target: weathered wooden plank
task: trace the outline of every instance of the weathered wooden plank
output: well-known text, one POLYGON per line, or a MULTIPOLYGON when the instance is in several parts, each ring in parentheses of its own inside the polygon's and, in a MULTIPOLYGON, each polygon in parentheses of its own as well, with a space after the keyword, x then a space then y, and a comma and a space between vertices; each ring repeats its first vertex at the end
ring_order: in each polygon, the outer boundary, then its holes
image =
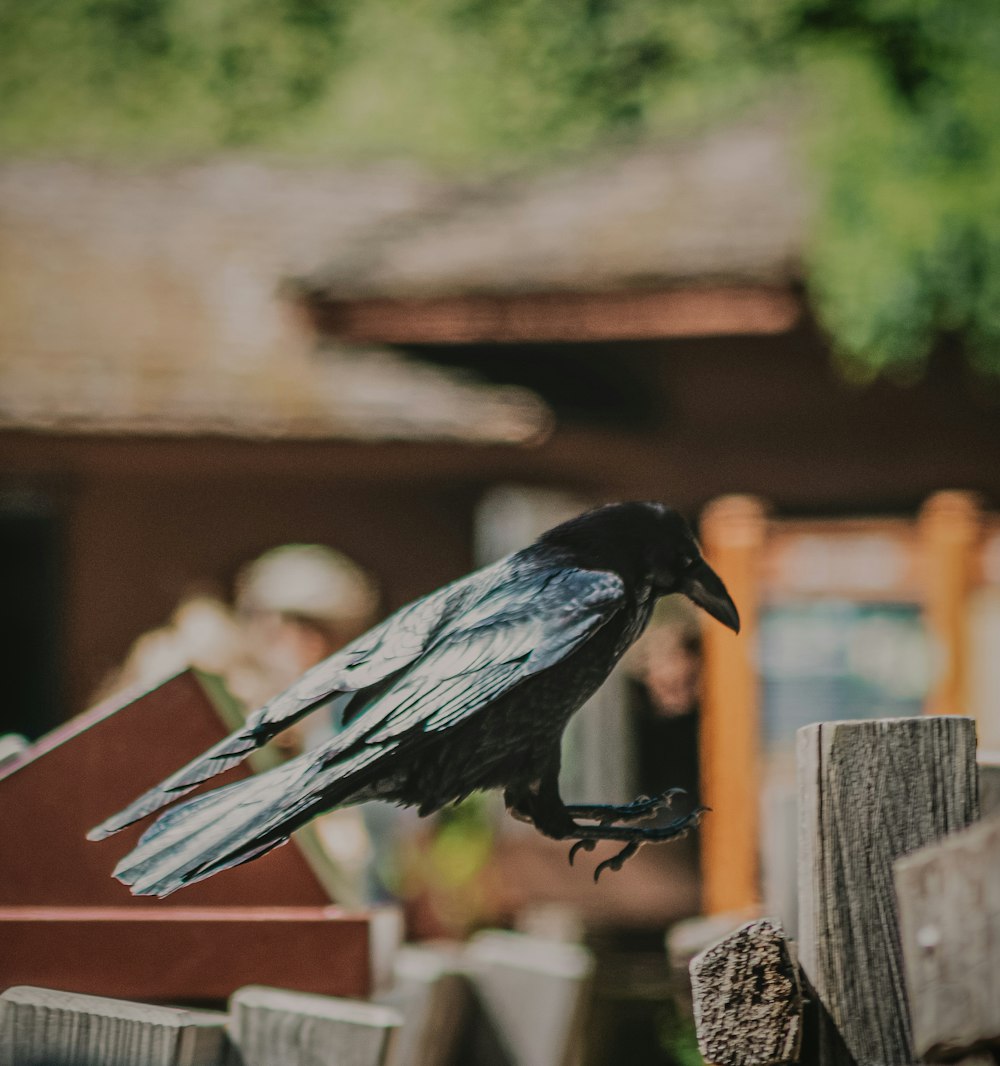
POLYGON ((723 1066, 773 1066, 798 1059, 802 1039, 803 1003, 795 958, 780 923, 767 917, 745 924, 695 957, 690 964, 695 1022, 700 1050, 706 1061, 723 1066))
POLYGON ((500 1037, 514 1066, 564 1066, 577 1061, 584 1012, 589 996, 594 965, 591 953, 582 946, 543 940, 516 933, 485 932, 473 937, 464 953, 463 964, 486 1016, 500 1037))
POLYGON ((677 1006, 687 1017, 693 1017, 692 993, 690 967, 692 959, 748 922, 762 916, 754 908, 742 911, 698 916, 675 923, 668 931, 665 940, 668 966, 673 994, 677 1006))
POLYGON ((1000 1041, 1000 814, 897 860, 894 867, 907 990, 913 1026, 913 1048, 919 1057, 951 1058, 984 1042, 1000 1041))
POLYGON ((196 1011, 149 1005, 28 986, 14 986, 0 996, 0 1066, 222 1066, 227 1056, 226 1015, 220 1012, 196 1011))
MULTIPOLYGON (((821 1004, 824 1023, 833 1025, 859 1066, 895 1066, 913 1062, 892 869, 894 859, 969 824, 977 815, 974 723, 971 719, 951 716, 822 723, 799 729, 797 751, 800 801, 799 890, 800 963, 821 1004)), ((820 1032, 820 1052, 832 1040, 820 1032)))
POLYGON ((1000 752, 994 751, 984 752, 981 748, 977 755, 979 778, 979 804, 982 817, 986 817, 994 813, 1000 813, 1000 752))
POLYGON ((401 1023, 400 1013, 389 1008, 362 1002, 294 992, 260 986, 248 986, 236 991, 230 999, 230 1035, 240 1054, 242 1066, 381 1066, 386 1060, 394 1033, 401 1023))
POLYGON ((469 982, 460 971, 460 954, 458 949, 406 946, 397 953, 391 987, 377 996, 377 1002, 397 1010, 402 1018, 402 1025, 389 1054, 389 1066, 450 1066, 454 1061, 473 1006, 469 982))

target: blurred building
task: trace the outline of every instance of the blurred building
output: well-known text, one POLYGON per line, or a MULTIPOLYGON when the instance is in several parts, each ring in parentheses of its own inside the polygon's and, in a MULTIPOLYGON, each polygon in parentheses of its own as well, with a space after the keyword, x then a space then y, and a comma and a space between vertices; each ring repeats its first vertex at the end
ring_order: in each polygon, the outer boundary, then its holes
POLYGON ((7 590, 2 635, 23 680, 4 727, 35 734, 84 702, 138 634, 163 622, 183 594, 208 583, 226 589, 241 565, 278 543, 304 541, 334 545, 377 576, 389 609, 471 567, 477 510, 487 488, 502 483, 558 487, 585 499, 651 497, 670 500, 693 514, 720 492, 757 492, 784 514, 909 513, 934 489, 961 486, 1000 500, 996 399, 973 390, 954 352, 943 345, 923 382, 904 387, 883 381, 861 390, 839 378, 801 292, 809 200, 780 117, 668 145, 650 146, 482 184, 439 179, 403 166, 318 171, 227 161, 136 172, 41 162, 6 163, 0 170, 0 564, 7 590))

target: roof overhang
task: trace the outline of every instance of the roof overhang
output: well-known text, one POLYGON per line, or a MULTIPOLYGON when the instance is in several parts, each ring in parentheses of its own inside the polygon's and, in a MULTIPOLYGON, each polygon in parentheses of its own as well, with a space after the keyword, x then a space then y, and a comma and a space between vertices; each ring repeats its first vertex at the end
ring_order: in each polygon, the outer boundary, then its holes
POLYGON ((313 296, 306 305, 319 333, 345 343, 433 344, 585 342, 733 335, 766 335, 784 333, 797 323, 803 307, 796 293, 786 286, 698 286, 644 291, 574 292, 442 296, 418 298, 365 298, 343 299, 313 296))

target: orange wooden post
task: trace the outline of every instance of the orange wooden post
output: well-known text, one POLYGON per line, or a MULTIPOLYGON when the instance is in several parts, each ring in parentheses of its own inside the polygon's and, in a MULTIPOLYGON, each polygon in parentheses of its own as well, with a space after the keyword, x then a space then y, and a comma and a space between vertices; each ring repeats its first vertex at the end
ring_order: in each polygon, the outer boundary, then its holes
POLYGON ((753 661, 758 626, 760 570, 767 522, 764 504, 750 496, 726 496, 712 502, 702 514, 701 531, 705 556, 721 576, 740 611, 742 627, 739 636, 710 621, 704 628, 703 692, 699 741, 703 802, 713 810, 704 819, 700 828, 704 911, 708 913, 744 909, 757 903, 760 895, 758 869, 758 811, 760 780, 759 685, 753 661))
POLYGON ((925 707, 927 714, 969 714, 969 663, 968 602, 974 578, 975 556, 981 532, 981 511, 976 497, 969 492, 945 491, 934 494, 926 501, 921 511, 919 524, 925 615, 927 628, 941 658, 925 707))

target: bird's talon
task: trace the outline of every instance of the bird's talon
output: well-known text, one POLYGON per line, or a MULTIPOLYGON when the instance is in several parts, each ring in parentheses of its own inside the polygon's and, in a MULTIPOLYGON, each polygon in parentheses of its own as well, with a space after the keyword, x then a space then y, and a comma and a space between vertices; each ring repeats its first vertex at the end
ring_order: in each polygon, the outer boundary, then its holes
POLYGON ((686 789, 675 787, 669 789, 661 795, 661 800, 666 807, 671 807, 674 799, 679 796, 683 796, 687 794, 686 789))
POLYGON ((610 869, 618 872, 622 867, 623 863, 619 862, 617 858, 613 858, 602 862, 597 866, 594 872, 594 881, 598 884, 601 873, 606 869, 610 869))
POLYGON ((569 865, 573 866, 576 855, 580 850, 593 851, 595 846, 595 840, 585 838, 574 843, 569 852, 568 859, 569 865))
POLYGON ((596 868, 594 874, 594 882, 598 883, 601 873, 606 869, 610 869, 616 871, 620 871, 628 859, 638 852, 641 845, 641 840, 633 840, 627 844, 617 855, 600 863, 596 868))

